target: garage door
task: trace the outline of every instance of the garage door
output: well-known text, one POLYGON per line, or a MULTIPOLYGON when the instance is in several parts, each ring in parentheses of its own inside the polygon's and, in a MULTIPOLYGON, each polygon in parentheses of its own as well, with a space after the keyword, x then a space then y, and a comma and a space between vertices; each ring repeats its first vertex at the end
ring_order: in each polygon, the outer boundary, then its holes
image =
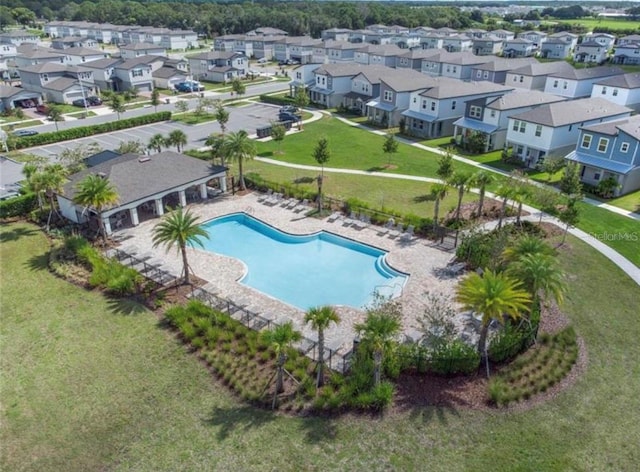
POLYGON ((150 92, 152 91, 152 87, 151 84, 138 84, 140 85, 136 85, 136 89, 141 92, 150 92))
POLYGON ((70 102, 77 99, 81 99, 84 97, 83 96, 82 92, 70 92, 66 94, 66 100, 70 102))

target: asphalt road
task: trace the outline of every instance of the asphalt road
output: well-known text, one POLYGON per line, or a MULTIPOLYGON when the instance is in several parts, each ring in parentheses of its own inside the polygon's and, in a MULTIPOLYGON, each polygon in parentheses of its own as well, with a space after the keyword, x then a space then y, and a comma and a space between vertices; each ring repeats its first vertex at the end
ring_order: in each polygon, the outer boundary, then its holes
MULTIPOLYGON (((72 148, 82 145, 97 144, 104 150, 118 148, 121 142, 138 141, 146 146, 152 136, 159 133, 166 136, 173 130, 180 129, 186 133, 188 142, 185 149, 190 149, 203 147, 205 141, 210 134, 221 132, 218 122, 212 121, 196 125, 187 125, 181 122, 170 121, 153 124, 69 141, 27 149, 25 152, 45 157, 51 161, 55 161, 64 148, 72 148)), ((254 134, 257 127, 263 126, 277 119, 278 107, 273 105, 263 104, 253 104, 248 106, 238 107, 228 107, 230 118, 227 124, 227 131, 237 131, 243 129, 250 134, 254 134)), ((89 120, 80 120, 85 124, 89 120)), ((108 121, 114 117, 107 117, 108 121)))

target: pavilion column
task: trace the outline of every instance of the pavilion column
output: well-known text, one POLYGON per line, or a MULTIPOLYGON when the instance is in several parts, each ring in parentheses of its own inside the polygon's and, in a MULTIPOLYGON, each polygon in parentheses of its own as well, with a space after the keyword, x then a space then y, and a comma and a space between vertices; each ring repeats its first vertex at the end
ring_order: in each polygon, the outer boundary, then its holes
POLYGON ((134 207, 129 210, 130 214, 131 221, 133 226, 135 226, 139 225, 139 219, 138 215, 137 208, 134 207))
POLYGON ((218 178, 219 183, 221 191, 224 193, 228 192, 227 191, 226 178, 226 172, 225 175, 222 176, 218 178))
POLYGON ((200 196, 202 200, 206 200, 208 198, 207 189, 206 183, 201 183, 199 186, 200 196))
POLYGON ((102 219, 103 224, 106 235, 110 235, 112 234, 112 230, 111 226, 110 219, 111 218, 107 217, 100 216, 102 219))
POLYGON ((187 205, 186 196, 185 190, 181 190, 179 191, 178 192, 179 200, 179 204, 181 207, 185 207, 187 205))
POLYGON ((155 200, 156 215, 158 216, 162 216, 164 213, 164 208, 162 198, 155 200))

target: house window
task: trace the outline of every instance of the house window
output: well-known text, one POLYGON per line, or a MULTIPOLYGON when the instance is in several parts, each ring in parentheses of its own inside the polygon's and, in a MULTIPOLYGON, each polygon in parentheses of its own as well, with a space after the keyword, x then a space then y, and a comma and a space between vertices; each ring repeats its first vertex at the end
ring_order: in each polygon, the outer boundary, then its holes
POLYGON ((628 152, 629 147, 629 143, 625 142, 623 142, 620 147, 620 152, 624 153, 628 152))
POLYGON ((525 133, 526 129, 526 123, 523 121, 521 121, 520 124, 519 132, 521 133, 525 133))
POLYGON ((520 122, 519 120, 514 120, 513 128, 514 129, 512 130, 517 132, 519 128, 520 122))
POLYGON ((453 66, 453 73, 457 73, 457 66, 453 66))
POLYGON ((563 89, 565 89, 565 91, 568 87, 568 83, 569 82, 565 81, 563 83, 563 89))
POLYGON ((540 137, 542 133, 542 127, 541 125, 537 125, 536 127, 535 134, 536 137, 540 137))
POLYGON ((601 174, 598 172, 594 173, 594 177, 593 175, 594 180, 599 181, 601 177, 601 174))
POLYGON ((619 95, 618 94, 618 89, 613 89, 612 95, 615 96, 619 95))
POLYGON ((519 82, 522 83, 523 83, 524 76, 521 75, 519 78, 519 82))
POLYGON ((582 148, 588 149, 590 146, 592 138, 592 136, 588 134, 584 134, 583 137, 581 145, 582 148))
POLYGON ((133 71, 132 69, 131 76, 134 77, 141 77, 143 76, 143 72, 142 69, 134 69, 133 71))
POLYGON ((455 110, 457 105, 457 101, 455 100, 452 101, 451 109, 454 110, 455 110))
POLYGON ((48 75, 49 74, 43 74, 42 78, 43 82, 47 82, 49 80, 48 75))
POLYGON ((553 87, 553 88, 557 88, 559 84, 559 81, 558 80, 554 80, 553 87))
POLYGON ((430 105, 430 109, 431 111, 435 111, 436 107, 436 104, 433 100, 430 105))
POLYGON ((473 106, 472 104, 469 109, 469 115, 470 117, 480 119, 482 115, 482 108, 478 106, 473 106))
POLYGON ((422 109, 426 109, 427 107, 427 102, 426 100, 422 100, 422 109))
POLYGON ((413 103, 416 103, 417 101, 417 97, 413 97, 413 103))
POLYGON ((482 76, 482 71, 478 70, 476 73, 476 77, 479 78, 483 77, 482 76))
POLYGON ((496 110, 491 110, 490 113, 491 118, 495 118, 496 114, 496 110))
POLYGON ((602 152, 602 153, 606 152, 608 146, 609 140, 605 138, 600 138, 598 144, 598 152, 602 152))
POLYGON ((391 102, 393 99, 393 92, 389 90, 385 90, 384 93, 383 100, 389 102, 391 102))
POLYGON ((487 71, 485 71, 483 75, 484 79, 488 79, 489 77, 489 72, 487 71))
POLYGON ((606 87, 602 87, 601 94, 606 95, 607 89, 606 87))

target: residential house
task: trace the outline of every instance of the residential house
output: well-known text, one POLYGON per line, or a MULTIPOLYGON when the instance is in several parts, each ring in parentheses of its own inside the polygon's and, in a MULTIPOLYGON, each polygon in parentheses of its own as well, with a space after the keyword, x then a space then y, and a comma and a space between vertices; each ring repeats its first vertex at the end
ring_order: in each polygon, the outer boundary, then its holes
POLYGON ((484 55, 496 55, 501 53, 503 48, 504 39, 492 35, 488 35, 481 38, 473 39, 473 43, 472 48, 474 54, 479 56, 484 55))
POLYGON ((473 66, 471 70, 470 80, 478 81, 482 80, 500 84, 505 84, 508 71, 538 62, 535 58, 522 58, 508 59, 496 57, 491 59, 487 62, 473 66))
POLYGON ((68 59, 66 55, 61 51, 57 51, 27 43, 17 47, 17 52, 14 60, 16 69, 27 66, 41 64, 49 62, 61 64, 66 63, 68 59))
POLYGON ((83 63, 101 59, 110 56, 103 51, 84 47, 71 47, 64 49, 64 53, 67 58, 66 62, 72 65, 82 64, 83 63))
POLYGON ((327 108, 336 107, 341 104, 345 95, 351 91, 351 80, 362 71, 365 66, 353 63, 348 64, 334 63, 330 63, 321 65, 313 70, 314 81, 314 85, 308 89, 311 102, 327 107, 327 108))
POLYGON ((56 63, 45 63, 23 67, 20 71, 22 88, 26 91, 37 93, 45 97, 48 102, 68 104, 77 99, 92 95, 96 95, 97 91, 91 70, 83 67, 56 63))
POLYGON ((420 36, 420 47, 423 49, 442 49, 444 44, 444 40, 446 36, 433 32, 420 36))
POLYGON ((616 37, 614 35, 603 33, 590 33, 584 36, 584 42, 589 42, 593 41, 601 45, 608 51, 614 47, 616 37))
POLYGON ((468 52, 444 53, 440 56, 441 68, 441 76, 446 77, 455 78, 463 80, 470 80, 473 68, 477 66, 491 61, 492 59, 488 57, 477 56, 472 53, 467 51, 468 52))
POLYGON ((361 72, 352 78, 351 83, 351 91, 344 95, 342 105, 351 111, 363 116, 367 114, 367 104, 376 97, 380 97, 380 85, 382 77, 388 79, 403 72, 378 65, 373 66, 366 66, 362 68, 361 72))
POLYGON ((162 46, 144 42, 136 42, 134 43, 127 44, 120 46, 120 52, 121 56, 125 59, 133 59, 140 56, 151 55, 166 56, 166 48, 162 46))
POLYGON ((18 108, 31 108, 37 106, 43 102, 41 93, 27 90, 26 89, 7 85, 0 85, 0 113, 18 108))
POLYGON ((526 40, 531 41, 536 49, 539 49, 543 42, 547 38, 547 33, 541 31, 533 30, 525 31, 517 35, 517 38, 525 39, 526 40))
POLYGON ((188 59, 190 69, 194 79, 225 83, 247 74, 249 60, 244 54, 233 52, 210 51, 190 56, 188 59))
POLYGON ((566 100, 565 98, 543 92, 518 89, 497 97, 491 96, 468 101, 465 105, 464 116, 454 122, 454 138, 458 144, 463 145, 473 132, 478 132, 482 133, 486 136, 484 152, 503 149, 505 145, 510 116, 527 111, 539 106, 566 100))
POLYGON ((149 58, 145 56, 140 58, 127 59, 119 63, 114 66, 114 82, 117 91, 135 90, 139 92, 151 92, 154 87, 154 83, 152 74, 153 70, 152 65, 148 62, 149 58))
POLYGON ((481 38, 489 37, 489 32, 488 34, 487 30, 476 28, 470 28, 463 31, 462 30, 462 34, 464 34, 469 37, 473 39, 483 39, 481 38))
POLYGON ((224 51, 228 52, 230 51, 234 51, 234 46, 237 39, 241 37, 244 39, 245 35, 235 34, 229 34, 227 35, 222 35, 214 38, 213 43, 214 43, 213 48, 216 51, 224 51))
POLYGON ((465 35, 459 34, 450 35, 443 38, 443 43, 442 48, 449 52, 468 52, 472 51, 473 45, 473 40, 469 37, 465 35))
POLYGON ((505 40, 503 46, 503 53, 504 57, 514 58, 517 57, 529 57, 533 56, 536 52, 538 48, 536 44, 532 41, 527 39, 518 37, 514 39, 509 40, 505 40))
MULTIPOLYGON (((361 44, 332 41, 327 41, 322 45, 318 45, 317 48, 323 48, 326 56, 326 62, 331 63, 335 63, 348 62, 346 63, 354 62, 355 54, 356 50, 360 49, 362 46, 361 44)), ((316 51, 314 51, 314 56, 316 56, 316 51)))
POLYGON ((547 77, 551 74, 574 70, 573 66, 563 60, 556 62, 540 63, 536 62, 520 67, 507 72, 505 84, 530 90, 544 90, 546 85, 547 77))
POLYGON ((640 42, 637 43, 625 43, 624 45, 620 45, 616 47, 614 55, 612 59, 612 63, 616 64, 625 65, 640 65, 640 42))
POLYGON ((65 49, 82 47, 87 48, 94 49, 99 47, 98 42, 94 39, 86 37, 77 37, 68 37, 56 38, 52 39, 51 44, 51 49, 61 50, 65 50, 65 49))
POLYGON ((269 37, 284 36, 288 36, 288 32, 278 28, 270 27, 260 27, 246 33, 247 36, 269 37))
POLYGON ((26 30, 11 30, 11 31, 0 33, 0 44, 12 44, 16 46, 19 46, 25 43, 37 44, 41 41, 38 35, 31 33, 26 30))
POLYGON ((307 64, 296 67, 291 74, 292 79, 289 83, 289 95, 294 97, 299 87, 308 90, 315 85, 315 76, 313 71, 320 67, 320 64, 307 64))
POLYGON ((402 113, 409 108, 412 92, 425 89, 432 86, 436 82, 434 78, 413 70, 396 70, 396 74, 390 73, 381 79, 380 88, 380 95, 366 103, 368 120, 381 125, 390 127, 397 126, 402 118, 402 113))
POLYGON ((616 48, 622 46, 624 46, 630 44, 635 44, 640 43, 640 34, 630 34, 632 35, 628 35, 618 38, 616 44, 616 48))
POLYGON ((598 80, 594 82, 591 97, 600 97, 610 101, 613 103, 631 108, 636 111, 640 111, 640 73, 628 73, 598 80))
POLYGON ((579 138, 575 149, 566 156, 566 161, 577 163, 580 167, 580 180, 587 184, 596 186, 605 180, 610 178, 615 179, 618 185, 613 192, 613 197, 640 190, 640 116, 636 115, 632 117, 621 120, 585 126, 581 128, 579 138))
POLYGON ((310 38, 312 37, 301 37, 299 38, 291 38, 294 40, 287 43, 288 49, 288 55, 291 60, 296 60, 302 64, 313 63, 313 52, 315 47, 322 44, 321 40, 310 38))
POLYGON ((553 33, 548 35, 543 41, 543 43, 550 40, 552 41, 556 41, 560 40, 570 45, 570 50, 574 49, 578 45, 579 36, 575 34, 571 33, 567 31, 563 31, 561 32, 553 33))
POLYGON ((593 84, 603 79, 624 74, 623 70, 617 67, 596 67, 568 70, 557 73, 548 74, 544 91, 570 98, 575 98, 590 97, 592 93, 593 84))
POLYGON ((11 44, 0 44, 0 79, 6 81, 11 80, 11 75, 9 69, 9 63, 11 62, 15 64, 14 59, 17 54, 17 49, 15 45, 11 44))
POLYGON ((574 61, 580 63, 589 63, 602 64, 608 59, 608 48, 605 46, 595 41, 584 41, 576 46, 573 56, 574 61))
POLYGON ((465 115, 465 103, 492 97, 499 97, 513 90, 513 88, 489 82, 471 82, 442 77, 433 79, 433 83, 425 89, 414 91, 410 94, 409 108, 402 113, 407 122, 405 129, 413 135, 426 138, 434 138, 453 135, 456 121, 465 115))
POLYGON ((420 37, 416 35, 410 34, 400 34, 398 35, 390 36, 388 39, 388 44, 395 45, 401 49, 411 49, 420 47, 420 37))
POLYGON ((419 71, 423 70, 422 69, 422 64, 423 60, 432 56, 433 56, 434 52, 429 50, 421 49, 411 49, 411 50, 402 52, 395 57, 396 59, 394 67, 400 69, 411 69, 419 71))
POLYGON ((265 58, 268 60, 272 60, 275 56, 275 43, 283 38, 285 36, 258 36, 253 37, 252 41, 252 45, 253 57, 257 59, 265 58))
POLYGON ((166 30, 162 33, 159 45, 168 50, 186 50, 199 47, 198 37, 197 33, 191 30, 184 30, 178 29, 176 30, 166 30))
POLYGON ((82 67, 92 71, 95 85, 101 90, 118 91, 118 84, 115 79, 116 75, 115 66, 125 61, 121 58, 105 58, 85 63, 82 67))
POLYGON ((513 156, 518 158, 528 167, 534 168, 543 162, 546 156, 565 156, 575 145, 579 137, 581 127, 624 118, 630 116, 631 109, 610 102, 601 98, 585 98, 566 102, 558 102, 540 106, 528 111, 510 116, 507 134, 507 147, 511 147, 513 156))
POLYGON ((434 32, 444 36, 449 36, 458 34, 458 30, 452 28, 446 27, 442 27, 434 30, 434 32))
POLYGON ((563 60, 570 56, 572 49, 572 44, 561 39, 551 38, 547 38, 542 44, 540 51, 540 57, 547 59, 559 59, 563 60))
POLYGON ((405 52, 405 51, 395 45, 390 44, 386 45, 376 45, 368 44, 355 51, 354 56, 354 62, 365 65, 381 65, 389 67, 395 67, 396 63, 397 57, 405 52))
POLYGON ((499 38, 505 40, 510 40, 515 38, 515 34, 514 32, 502 29, 499 29, 490 31, 491 35, 499 38))
POLYGON ((321 32, 321 39, 324 41, 328 40, 348 42, 352 31, 353 30, 344 28, 330 28, 321 32))

